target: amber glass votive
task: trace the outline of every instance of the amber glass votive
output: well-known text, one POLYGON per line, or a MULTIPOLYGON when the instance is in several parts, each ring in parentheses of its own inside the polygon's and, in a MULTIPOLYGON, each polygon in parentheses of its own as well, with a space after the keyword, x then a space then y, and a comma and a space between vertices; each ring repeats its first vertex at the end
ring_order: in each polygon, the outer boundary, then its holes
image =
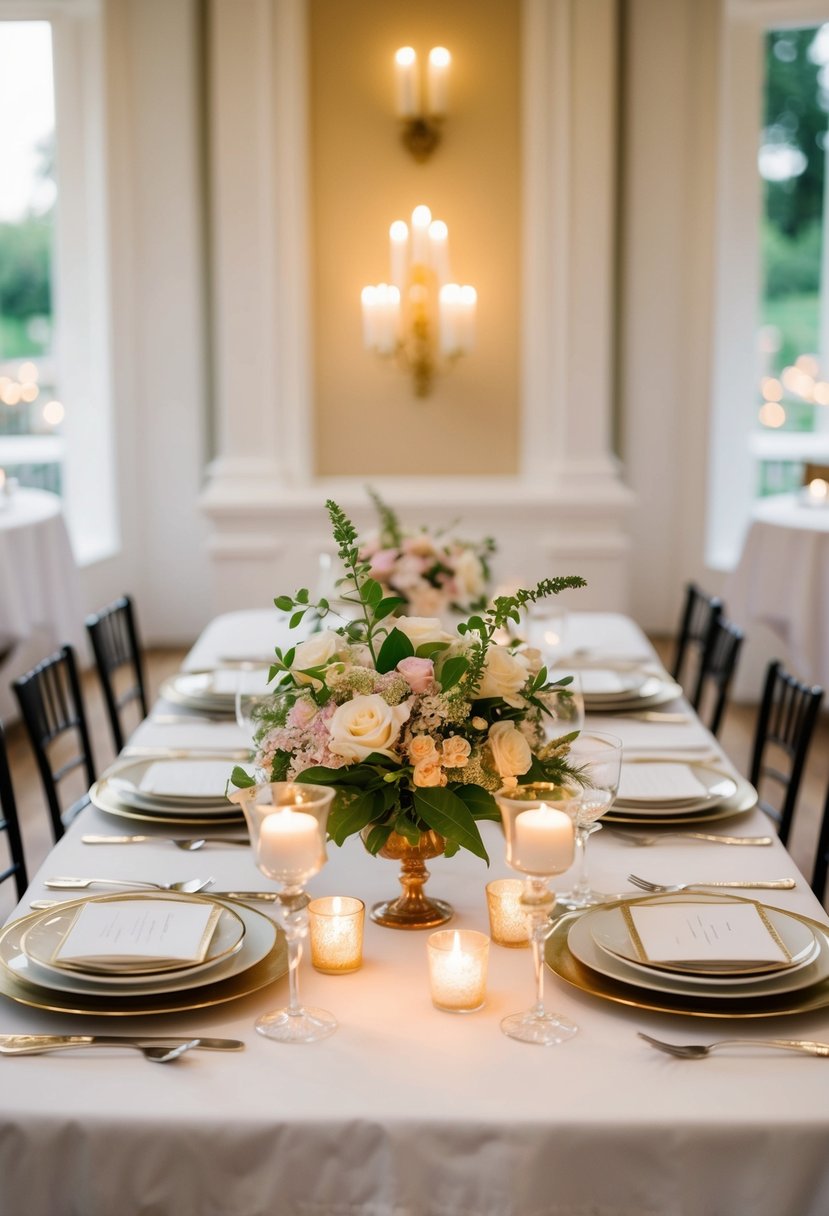
POLYGON ((452 1012, 474 1012, 485 1004, 489 943, 489 936, 470 930, 457 931, 443 930, 431 934, 428 940, 428 952, 432 1000, 437 1009, 452 1012))
POLYGON ((513 948, 529 947, 529 933, 526 908, 520 903, 524 885, 520 879, 501 879, 490 882, 486 887, 487 902, 492 940, 497 944, 513 948))
POLYGON ((342 974, 355 971, 361 966, 365 904, 357 898, 336 896, 319 898, 311 901, 308 906, 310 929, 311 959, 315 969, 326 974, 342 974))

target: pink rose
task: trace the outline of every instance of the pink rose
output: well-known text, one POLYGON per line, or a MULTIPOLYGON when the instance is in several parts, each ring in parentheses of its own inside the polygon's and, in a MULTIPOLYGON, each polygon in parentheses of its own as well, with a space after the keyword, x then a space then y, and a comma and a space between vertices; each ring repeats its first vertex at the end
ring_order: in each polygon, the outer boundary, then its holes
POLYGON ((382 581, 388 578, 394 568, 398 553, 397 549, 381 549, 370 556, 370 574, 372 578, 382 581))
POLYGON ((434 679, 434 665, 433 660, 411 656, 400 661, 397 665, 397 670, 404 676, 413 693, 422 693, 427 691, 434 679))

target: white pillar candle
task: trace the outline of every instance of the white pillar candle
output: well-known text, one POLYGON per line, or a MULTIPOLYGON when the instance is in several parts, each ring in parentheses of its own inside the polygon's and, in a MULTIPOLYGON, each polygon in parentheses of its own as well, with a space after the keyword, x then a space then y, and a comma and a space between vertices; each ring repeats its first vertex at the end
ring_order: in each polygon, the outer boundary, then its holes
POLYGON ((428 953, 432 1002, 438 1009, 453 1012, 471 1012, 481 1008, 485 1002, 489 939, 486 935, 472 930, 460 931, 443 930, 429 936, 428 953))
POLYGON ((391 283, 396 286, 401 293, 405 290, 407 280, 408 258, 408 227, 403 220, 395 220, 390 227, 390 273, 391 283))
POLYGON ((415 264, 427 265, 429 260, 429 230, 432 220, 430 209, 424 205, 418 205, 412 213, 412 259, 415 264))
POLYGON ((442 354, 449 356, 459 354, 461 350, 460 343, 459 321, 460 317, 460 288, 458 284, 449 283, 442 286, 439 293, 439 313, 440 347, 442 354))
POLYGON ((443 47, 435 47, 429 52, 427 71, 427 92, 429 113, 435 116, 443 116, 447 113, 448 95, 448 79, 451 56, 448 50, 443 47))
POLYGON ((516 816, 513 829, 512 865, 528 874, 550 875, 564 872, 571 866, 574 858, 574 826, 570 816, 543 803, 539 808, 521 812, 516 816))
POLYGON ((399 118, 412 118, 418 116, 419 106, 419 84, 417 56, 413 48, 409 47, 401 47, 395 54, 396 111, 399 118))
POLYGON ((365 906, 360 899, 339 896, 314 899, 308 906, 310 925, 310 937, 312 964, 318 971, 328 974, 342 974, 357 970, 362 962, 363 927, 365 906))
POLYGON ((261 824, 257 852, 257 861, 266 873, 283 880, 292 879, 298 880, 316 873, 320 869, 323 858, 323 845, 319 823, 312 814, 284 807, 265 817, 261 824))
POLYGON ((446 283, 449 277, 448 242, 448 227, 442 220, 434 220, 430 225, 428 231, 430 251, 430 263, 436 275, 439 285, 446 283))

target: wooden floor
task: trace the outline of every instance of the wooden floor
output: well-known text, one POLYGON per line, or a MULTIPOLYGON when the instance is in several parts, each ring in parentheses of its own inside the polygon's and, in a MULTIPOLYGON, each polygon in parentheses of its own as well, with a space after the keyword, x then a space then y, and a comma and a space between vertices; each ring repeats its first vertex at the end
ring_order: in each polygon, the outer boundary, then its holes
MULTIPOLYGON (((20 725, 15 723, 8 728, 7 741, 30 878, 41 865, 52 844, 48 817, 32 755, 20 725)), ((811 876, 816 836, 829 781, 829 714, 823 713, 809 758, 790 847, 794 858, 807 877, 811 876)), ((747 773, 757 707, 732 705, 728 711, 721 734, 723 746, 741 772, 747 773)), ((96 768, 99 773, 113 758, 114 754, 97 678, 92 671, 83 675, 83 689, 89 717, 96 768)), ((151 650, 146 654, 150 701, 154 700, 162 680, 179 669, 185 650, 151 650)), ((11 883, 6 883, 0 893, 0 915, 7 916, 15 904, 11 883)), ((653 639, 664 660, 671 652, 671 640, 653 639)), ((71 796, 77 796, 82 792, 79 787, 71 796)))

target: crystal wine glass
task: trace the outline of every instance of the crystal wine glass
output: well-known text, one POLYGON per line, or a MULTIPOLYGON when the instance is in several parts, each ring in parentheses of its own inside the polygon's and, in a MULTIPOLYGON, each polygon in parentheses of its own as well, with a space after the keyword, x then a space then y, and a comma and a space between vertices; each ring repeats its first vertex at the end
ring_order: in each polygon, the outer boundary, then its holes
POLYGON ((597 821, 610 809, 618 791, 623 750, 622 739, 604 732, 592 731, 581 735, 570 744, 568 759, 573 766, 581 770, 585 780, 580 799, 574 810, 577 875, 575 884, 570 891, 558 894, 560 901, 573 909, 586 908, 606 901, 606 896, 592 889, 587 877, 586 852, 588 837, 599 828, 597 821))
POLYGON ((565 672, 557 671, 548 676, 553 682, 549 688, 538 696, 546 711, 542 717, 541 725, 547 740, 553 740, 582 731, 584 726, 585 710, 580 676, 578 672, 565 672))
POLYGON ((262 725, 261 716, 265 708, 274 702, 274 693, 267 690, 266 684, 268 671, 257 664, 244 664, 239 672, 234 703, 236 723, 244 733, 246 741, 255 749, 258 742, 258 736, 262 725))
POLYGON ((299 966, 302 955, 302 943, 308 932, 307 896, 304 891, 307 880, 320 871, 326 860, 326 827, 334 791, 325 787, 291 782, 272 782, 241 789, 231 795, 231 800, 241 804, 247 823, 256 860, 260 870, 278 884, 281 918, 288 945, 289 1006, 263 1014, 256 1022, 256 1030, 265 1037, 288 1043, 309 1043, 325 1038, 337 1028, 337 1021, 326 1010, 302 1007, 299 995, 299 966))
POLYGON ((526 912, 533 955, 537 1000, 529 1010, 507 1016, 501 1022, 502 1033, 521 1041, 547 1046, 556 1045, 572 1037, 577 1031, 576 1025, 561 1015, 547 1011, 544 1005, 544 945, 553 930, 551 915, 557 897, 548 885, 550 877, 568 870, 573 862, 575 807, 580 798, 580 791, 543 782, 502 789, 496 795, 505 831, 507 865, 524 875, 524 887, 521 902, 526 912))

